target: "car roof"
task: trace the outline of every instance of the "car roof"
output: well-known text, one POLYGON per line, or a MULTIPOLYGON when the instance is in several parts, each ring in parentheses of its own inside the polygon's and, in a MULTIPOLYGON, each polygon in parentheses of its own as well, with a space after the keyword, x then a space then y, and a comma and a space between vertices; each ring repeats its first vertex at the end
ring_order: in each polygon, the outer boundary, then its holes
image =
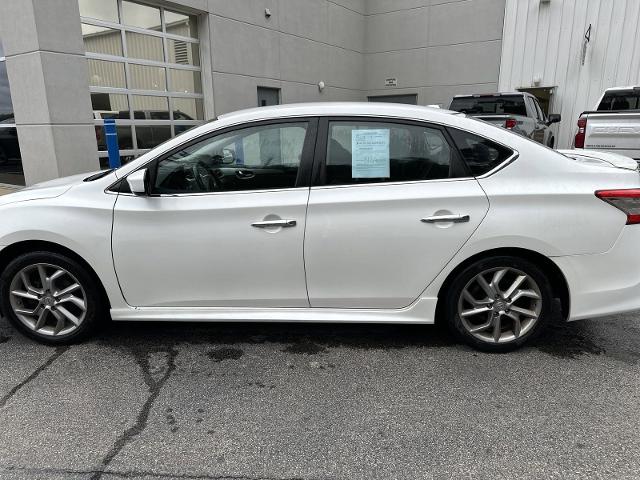
POLYGON ((459 115, 459 113, 444 109, 422 106, 376 102, 320 102, 318 103, 308 103, 288 104, 253 108, 220 115, 217 119, 221 122, 230 124, 251 121, 304 116, 363 116, 411 118, 435 121, 451 115, 459 115))
POLYGON ((504 92, 486 93, 468 94, 464 94, 456 95, 452 98, 473 98, 499 96, 534 96, 528 92, 522 92, 514 91, 512 92, 504 92))
POLYGON ((611 87, 606 89, 605 92, 626 91, 638 91, 640 90, 640 86, 628 86, 624 87, 611 87))

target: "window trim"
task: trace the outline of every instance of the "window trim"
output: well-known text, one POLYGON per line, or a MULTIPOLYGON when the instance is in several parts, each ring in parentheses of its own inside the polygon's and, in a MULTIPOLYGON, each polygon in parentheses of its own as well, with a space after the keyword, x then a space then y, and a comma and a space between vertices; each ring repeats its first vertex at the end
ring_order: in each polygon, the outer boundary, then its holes
POLYGON ((413 183, 456 181, 474 178, 460 154, 459 150, 448 131, 447 125, 428 121, 395 117, 346 116, 327 116, 320 118, 314 157, 311 187, 333 188, 374 186, 385 185, 397 185, 413 183), (440 131, 455 155, 452 161, 459 170, 467 175, 446 178, 415 180, 392 180, 380 182, 362 183, 350 183, 334 185, 326 183, 326 162, 329 128, 331 122, 388 123, 436 129, 440 131))
MULTIPOLYGON (((149 193, 146 197, 160 198, 165 197, 208 196, 212 195, 245 194, 294 190, 310 187, 315 146, 318 132, 318 118, 314 116, 298 116, 248 122, 232 125, 208 132, 191 139, 155 157, 106 188, 106 192, 117 193, 113 190, 120 181, 125 181, 128 176, 137 171, 146 168, 150 185, 155 181, 158 163, 172 155, 192 145, 226 133, 255 127, 293 123, 307 123, 307 129, 295 186, 282 188, 246 190, 234 190, 214 192, 192 192, 167 194, 149 193)), ((122 195, 135 195, 133 194, 116 192, 122 195)))

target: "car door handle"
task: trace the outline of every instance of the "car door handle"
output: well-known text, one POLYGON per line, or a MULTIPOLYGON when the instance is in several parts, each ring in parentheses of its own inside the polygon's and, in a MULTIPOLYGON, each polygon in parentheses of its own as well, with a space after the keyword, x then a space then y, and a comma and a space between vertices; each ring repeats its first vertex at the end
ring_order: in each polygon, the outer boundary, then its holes
POLYGON ((255 177, 255 173, 249 170, 244 170, 240 169, 242 170, 236 170, 236 177, 239 179, 250 179, 255 177))
POLYGON ((422 218, 421 221, 425 223, 451 222, 456 223, 462 223, 467 222, 471 219, 469 215, 460 215, 453 214, 449 215, 439 215, 422 218))
POLYGON ((251 224, 254 227, 259 228, 263 228, 284 227, 282 228, 293 227, 298 223, 294 220, 280 219, 282 220, 270 220, 255 222, 251 224))

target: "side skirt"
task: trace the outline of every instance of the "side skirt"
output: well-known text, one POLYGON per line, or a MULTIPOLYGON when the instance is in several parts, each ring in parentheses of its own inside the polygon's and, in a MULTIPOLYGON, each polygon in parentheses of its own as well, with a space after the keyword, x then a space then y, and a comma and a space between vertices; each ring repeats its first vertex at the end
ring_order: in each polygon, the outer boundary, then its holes
POLYGON ((326 323, 381 323, 430 324, 434 323, 437 298, 421 298, 409 306, 401 309, 344 309, 322 308, 244 308, 218 307, 214 308, 200 307, 186 308, 156 307, 136 307, 112 309, 111 316, 114 321, 156 321, 179 322, 303 322, 326 323))

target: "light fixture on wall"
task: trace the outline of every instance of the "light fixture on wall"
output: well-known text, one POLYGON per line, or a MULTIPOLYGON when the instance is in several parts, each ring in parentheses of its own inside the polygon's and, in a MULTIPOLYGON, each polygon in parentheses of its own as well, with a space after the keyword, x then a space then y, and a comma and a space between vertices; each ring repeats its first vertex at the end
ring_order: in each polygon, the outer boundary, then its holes
POLYGON ((266 18, 270 18, 272 15, 271 10, 269 8, 265 8, 265 16, 266 18))
POLYGON ((318 88, 321 93, 325 88, 325 83, 324 81, 320 81, 318 84, 318 88))

